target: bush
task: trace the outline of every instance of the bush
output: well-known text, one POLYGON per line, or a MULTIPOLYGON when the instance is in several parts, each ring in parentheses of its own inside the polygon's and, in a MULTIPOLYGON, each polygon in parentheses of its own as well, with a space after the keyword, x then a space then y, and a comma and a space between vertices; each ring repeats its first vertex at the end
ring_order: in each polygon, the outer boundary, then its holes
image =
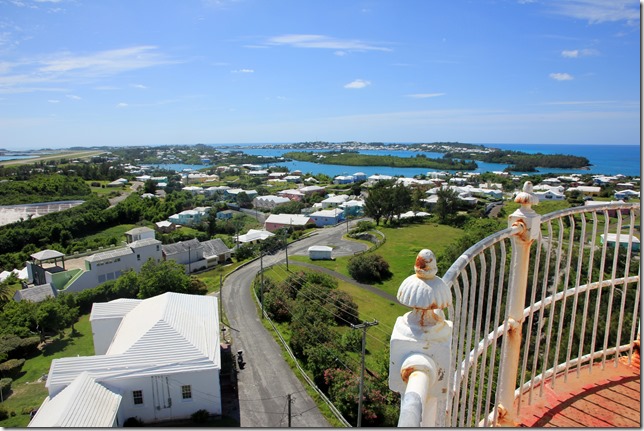
POLYGON ((376 225, 372 222, 363 220, 364 221, 359 221, 356 225, 351 231, 352 234, 364 232, 375 229, 376 225))
POLYGON ((1 379, 0 380, 0 393, 2 393, 3 397, 6 397, 11 387, 11 383, 13 382, 13 379, 9 378, 3 378, 1 379))
POLYGON ((26 359, 11 359, 5 362, 0 363, 0 374, 3 376, 9 376, 14 377, 18 374, 24 363, 26 359))
POLYGON ((207 422, 210 418, 210 414, 207 410, 203 409, 200 409, 193 413, 191 416, 192 421, 196 424, 202 424, 207 422))
POLYGON ((347 268, 349 273, 356 281, 366 283, 380 282, 388 278, 392 275, 389 269, 389 265, 382 256, 373 254, 365 254, 361 255, 355 256, 349 260, 347 268))
POLYGON ((0 407, 0 421, 3 420, 7 419, 9 416, 8 412, 4 407, 0 407))
POLYGON ((123 425, 125 427, 143 427, 143 422, 137 417, 128 417, 130 418, 126 419, 123 425))

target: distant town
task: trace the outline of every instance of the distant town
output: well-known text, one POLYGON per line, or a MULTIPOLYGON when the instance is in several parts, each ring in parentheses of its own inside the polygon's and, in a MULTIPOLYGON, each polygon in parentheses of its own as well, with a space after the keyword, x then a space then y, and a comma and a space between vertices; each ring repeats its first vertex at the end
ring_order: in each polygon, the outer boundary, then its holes
MULTIPOLYGON (((509 170, 482 173, 469 171, 459 160, 506 160, 509 165, 527 168, 589 165, 584 157, 560 155, 530 155, 456 142, 390 146, 386 148, 447 154, 439 162, 462 169, 432 169, 418 176, 367 175, 359 170, 374 160, 357 161, 352 174, 332 176, 290 169, 276 165, 296 155, 268 157, 243 153, 249 146, 180 146, 76 148, 0 154, 31 157, 0 161, 0 311, 1 427, 127 426, 155 423, 171 426, 239 426, 245 414, 239 400, 249 397, 248 366, 261 373, 263 358, 254 357, 250 346, 273 338, 264 328, 246 328, 232 303, 254 291, 261 309, 283 329, 289 349, 331 404, 336 403, 343 419, 309 406, 322 426, 357 423, 354 404, 345 402, 354 386, 345 366, 354 374, 360 361, 360 333, 350 328, 366 319, 360 310, 372 310, 386 327, 405 312, 395 295, 421 249, 433 248, 441 275, 471 244, 507 227, 507 216, 521 206, 513 199, 527 188, 539 215, 570 208, 640 201, 640 178, 622 175, 513 173, 509 170), (328 311, 322 304, 335 303, 340 311, 328 311)), ((366 353, 368 392, 364 426, 396 426, 400 397, 384 397, 388 389, 388 335, 385 330, 366 353)), ((362 150, 381 150, 385 143, 304 143, 261 147, 298 150, 324 165, 335 153, 344 165, 362 150)), ((639 252, 640 225, 633 226, 633 251, 639 252)), ((601 235, 601 242, 617 241, 614 236, 601 235)))

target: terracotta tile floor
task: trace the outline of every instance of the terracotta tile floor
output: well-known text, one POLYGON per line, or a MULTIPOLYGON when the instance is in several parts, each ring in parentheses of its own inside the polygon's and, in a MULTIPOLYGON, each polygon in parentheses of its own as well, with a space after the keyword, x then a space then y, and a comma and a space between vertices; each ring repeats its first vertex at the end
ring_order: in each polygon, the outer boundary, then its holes
POLYGON ((523 395, 520 417, 520 426, 529 427, 618 427, 641 428, 641 410, 640 397, 641 391, 639 361, 639 356, 631 366, 621 362, 615 367, 615 360, 607 361, 604 369, 599 365, 595 365, 590 375, 588 367, 582 368, 579 378, 576 371, 569 373, 566 382, 563 376, 558 376, 555 381, 555 390, 551 388, 549 380, 544 388, 543 395, 539 397, 539 387, 534 390, 532 405, 527 406, 528 394, 523 395))

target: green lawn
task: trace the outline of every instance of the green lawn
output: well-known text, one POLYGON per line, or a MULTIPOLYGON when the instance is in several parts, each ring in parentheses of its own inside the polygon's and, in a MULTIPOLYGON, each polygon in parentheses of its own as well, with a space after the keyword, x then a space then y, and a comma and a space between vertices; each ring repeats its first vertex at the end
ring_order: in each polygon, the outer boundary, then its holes
POLYGON ((117 242, 117 245, 119 245, 126 240, 125 233, 126 232, 136 227, 136 224, 121 224, 123 225, 114 226, 103 230, 99 233, 94 234, 83 237, 77 239, 82 239, 86 240, 90 242, 95 239, 116 238, 117 242))
MULTIPOLYGON (((385 244, 369 253, 381 255, 390 265, 390 270, 393 274, 392 278, 374 286, 390 294, 395 296, 400 285, 405 278, 414 273, 414 266, 416 257, 419 251, 425 248, 432 250, 438 256, 450 243, 463 234, 463 229, 427 222, 422 224, 414 224, 400 228, 393 228, 381 226, 377 229, 385 235, 386 239, 385 244)), ((305 256, 292 256, 293 260, 311 263, 327 268, 348 276, 347 264, 351 256, 339 257, 332 261, 317 260, 313 261, 305 256)))
POLYGON ((71 330, 66 330, 64 338, 54 337, 51 343, 44 348, 41 355, 27 360, 23 366, 20 377, 12 382, 12 391, 2 405, 9 413, 15 412, 15 416, 0 422, 0 427, 26 427, 29 422, 29 412, 39 407, 48 394, 44 382, 36 382, 42 375, 48 373, 52 360, 57 358, 77 356, 88 356, 94 354, 93 340, 91 328, 89 321, 89 314, 80 317, 79 322, 74 326, 78 334, 70 335, 71 330))
POLYGON ((230 273, 240 266, 243 262, 235 262, 231 264, 222 265, 218 265, 214 268, 204 272, 193 275, 198 279, 202 281, 207 285, 209 294, 220 290, 220 277, 222 277, 222 280, 230 273))

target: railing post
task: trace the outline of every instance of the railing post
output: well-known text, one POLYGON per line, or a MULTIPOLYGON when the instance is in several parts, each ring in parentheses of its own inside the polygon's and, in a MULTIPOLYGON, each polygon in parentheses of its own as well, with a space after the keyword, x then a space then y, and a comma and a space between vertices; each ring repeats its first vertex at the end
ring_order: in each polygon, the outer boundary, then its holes
POLYGON ((398 427, 420 427, 445 426, 447 398, 447 376, 453 371, 449 369, 452 331, 452 321, 446 321, 442 310, 451 304, 451 291, 441 278, 436 276, 437 268, 435 257, 431 250, 423 249, 417 256, 415 266, 415 274, 408 277, 401 283, 397 296, 399 302, 413 310, 398 318, 394 327, 390 344, 390 359, 389 388, 401 394, 401 410, 398 427))
POLYGON ((512 237, 512 250, 509 280, 508 305, 508 333, 503 345, 499 383, 499 397, 500 405, 497 411, 506 413, 497 415, 497 421, 503 424, 514 425, 514 396, 516 388, 521 345, 523 314, 525 303, 529 266, 530 247, 540 233, 541 216, 530 207, 540 202, 533 192, 532 183, 528 181, 523 185, 523 191, 517 194, 515 201, 522 206, 509 216, 508 225, 518 231, 512 237))

